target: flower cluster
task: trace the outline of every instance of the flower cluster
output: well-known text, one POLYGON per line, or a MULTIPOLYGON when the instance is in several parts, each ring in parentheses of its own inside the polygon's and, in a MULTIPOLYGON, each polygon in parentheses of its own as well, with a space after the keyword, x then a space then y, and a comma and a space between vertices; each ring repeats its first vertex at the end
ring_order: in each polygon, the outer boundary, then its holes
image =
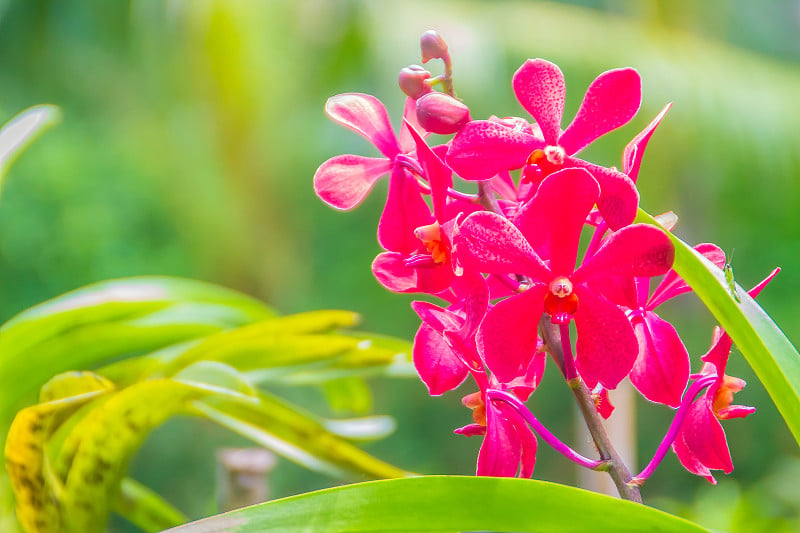
MULTIPOLYGON (((621 170, 581 159, 577 155, 599 137, 630 122, 641 105, 641 85, 638 73, 631 67, 604 72, 591 83, 574 119, 562 130, 565 89, 564 75, 556 65, 540 58, 526 61, 513 76, 512 86, 519 103, 530 116, 473 120, 466 105, 454 97, 451 59, 445 42, 433 31, 422 36, 422 62, 440 58, 445 72, 437 77, 417 64, 401 70, 398 83, 407 97, 400 133, 395 134, 383 104, 371 95, 353 93, 334 96, 326 103, 327 116, 371 141, 384 157, 336 156, 321 165, 313 178, 316 194, 330 206, 344 211, 357 207, 381 177, 389 175, 388 196, 376 231, 383 250, 373 261, 372 270, 379 283, 392 292, 433 294, 444 302, 441 306, 419 300, 411 305, 422 321, 414 341, 413 362, 432 396, 451 391, 471 376, 477 389, 462 398, 474 421, 455 432, 484 438, 477 462, 478 475, 530 477, 534 467, 539 436, 574 461, 594 469, 603 463, 582 457, 549 433, 523 405, 541 381, 548 354, 573 389, 586 384, 603 418, 612 412, 607 393, 627 377, 646 399, 677 409, 675 421, 657 456, 672 447, 687 470, 712 480, 711 469, 732 470, 730 456, 720 420, 748 415, 754 409, 731 405, 732 397, 745 383, 724 374, 731 339, 720 331, 700 373, 692 374, 689 354, 674 327, 655 312, 659 304, 691 289, 672 269, 674 250, 669 234, 675 215, 660 216, 661 227, 634 223, 639 201, 636 182, 645 148, 669 105, 623 149, 621 170), (475 184, 477 192, 467 193, 454 189, 454 176, 475 184), (425 141, 428 134, 454 135, 447 142, 432 147, 425 141), (651 280, 663 276, 651 295, 651 280)), ((713 244, 700 244, 696 250, 722 269, 725 255, 713 244)), ((652 471, 653 466, 632 480, 641 483, 652 471)))

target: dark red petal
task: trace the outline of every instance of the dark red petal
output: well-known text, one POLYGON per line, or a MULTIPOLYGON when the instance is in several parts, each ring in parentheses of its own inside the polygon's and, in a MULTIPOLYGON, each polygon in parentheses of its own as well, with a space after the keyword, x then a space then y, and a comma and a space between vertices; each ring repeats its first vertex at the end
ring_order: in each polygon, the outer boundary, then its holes
POLYGON ((627 123, 634 117, 641 104, 641 81, 637 71, 630 68, 624 68, 607 71, 596 78, 589 87, 573 122, 565 129, 558 142, 568 155, 573 155, 602 135, 627 123))
POLYGON ((484 180, 492 178, 501 171, 522 168, 533 149, 544 147, 544 142, 529 133, 490 121, 472 121, 463 127, 451 142, 446 161, 456 174, 467 180, 484 180))
POLYGON ((574 288, 579 300, 579 306, 574 316, 577 330, 576 353, 576 366, 580 375, 591 389, 599 382, 607 389, 614 389, 629 373, 637 357, 638 344, 631 325, 624 312, 617 306, 582 285, 574 288))
POLYGON ((477 339, 478 348, 487 366, 492 372, 499 383, 507 383, 525 374, 536 351, 538 339, 537 329, 544 305, 544 296, 547 290, 544 285, 535 285, 525 292, 501 301, 488 311, 478 330, 477 339))
POLYGON ((642 321, 636 320, 634 327, 639 346, 639 354, 630 375, 631 382, 648 400, 674 407, 679 407, 690 373, 690 361, 688 352, 673 326, 653 313, 647 312, 642 321))
POLYGON ((528 59, 518 70, 514 75, 512 82, 513 88, 519 102, 534 118, 540 127, 546 143, 550 145, 558 144, 561 131, 561 124, 565 99, 565 84, 563 74, 555 64, 542 59, 528 59))
POLYGON ((458 356, 448 346, 443 337, 427 324, 423 323, 415 336, 413 350, 413 362, 421 379, 427 387, 431 395, 440 395, 459 386, 464 380, 468 374, 468 369, 458 356))
POLYGON ((399 152, 398 142, 393 131, 385 108, 381 102, 373 96, 359 93, 346 93, 331 97, 326 102, 325 111, 332 120, 356 132, 372 142, 382 154, 392 160, 399 152))
POLYGON ((672 266, 674 259, 674 247, 666 233, 661 229, 645 224, 633 224, 611 234, 600 249, 585 261, 573 277, 573 282, 594 278, 599 280, 608 275, 614 275, 635 277, 642 276, 650 277, 666 273, 672 266))

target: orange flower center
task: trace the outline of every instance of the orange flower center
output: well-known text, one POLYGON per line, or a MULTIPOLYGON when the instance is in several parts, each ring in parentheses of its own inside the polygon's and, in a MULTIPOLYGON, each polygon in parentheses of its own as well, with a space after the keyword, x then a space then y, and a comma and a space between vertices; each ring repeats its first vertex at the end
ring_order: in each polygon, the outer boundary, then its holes
POLYGON ((477 391, 463 397, 462 404, 472 410, 473 419, 475 423, 483 426, 487 426, 486 415, 486 407, 481 392, 477 391))
POLYGON ((526 161, 526 166, 523 172, 522 181, 534 181, 536 177, 538 181, 559 170, 563 167, 566 155, 562 147, 549 145, 542 149, 535 149, 529 156, 526 161), (538 172, 530 167, 535 165, 538 170, 538 172))
POLYGON ((420 227, 415 230, 415 235, 422 242, 426 249, 431 255, 433 262, 437 264, 442 264, 447 262, 449 253, 448 247, 446 243, 442 238, 440 225, 437 221, 432 224, 420 227))
POLYGON ((712 409, 716 417, 722 419, 721 411, 731 406, 734 394, 742 390, 745 386, 745 382, 739 378, 724 375, 722 382, 715 393, 712 403, 712 409))
POLYGON ((551 316, 551 321, 556 324, 561 324, 568 323, 577 310, 579 301, 573 290, 572 282, 568 278, 563 276, 559 276, 550 283, 544 301, 544 309, 547 314, 551 316))

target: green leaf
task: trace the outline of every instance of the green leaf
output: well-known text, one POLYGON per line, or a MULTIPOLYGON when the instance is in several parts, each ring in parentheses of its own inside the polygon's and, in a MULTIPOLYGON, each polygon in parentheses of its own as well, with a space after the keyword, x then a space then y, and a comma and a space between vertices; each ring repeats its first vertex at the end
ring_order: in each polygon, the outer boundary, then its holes
POLYGON ((309 469, 340 477, 356 474, 365 474, 372 477, 385 478, 408 476, 409 473, 382 461, 354 446, 326 428, 325 424, 309 414, 269 394, 261 392, 256 402, 241 398, 215 396, 192 402, 195 409, 211 420, 309 469))
POLYGON ((113 502, 113 507, 116 512, 143 530, 149 533, 155 533, 186 522, 188 518, 181 512, 163 499, 155 492, 130 478, 124 478, 121 483, 120 493, 113 502))
POLYGON ((643 505, 562 485, 534 480, 510 478, 427 476, 423 477, 370 482, 329 489, 269 502, 174 528, 170 533, 200 533, 219 531, 230 533, 294 531, 335 532, 399 531, 406 532, 507 531, 545 533, 554 532, 632 533, 646 531, 650 533, 701 533, 709 530, 682 519, 643 505))
POLYGON ((372 407, 372 396, 369 387, 365 381, 358 377, 348 377, 331 380, 323 383, 322 387, 326 400, 336 414, 353 414, 362 415, 368 413, 372 407))
POLYGON ((37 105, 23 111, 14 117, 0 129, 0 186, 8 170, 15 160, 24 149, 43 132, 60 121, 61 114, 59 108, 51 105, 37 105))
MULTIPOLYGON (((731 337, 770 395, 796 440, 800 445, 800 355, 778 326, 742 287, 735 285, 740 301, 736 301, 724 272, 709 261, 680 239, 668 232, 675 247, 675 257, 674 270, 684 279, 731 337)), ((661 227, 653 217, 640 209, 636 221, 661 227)))

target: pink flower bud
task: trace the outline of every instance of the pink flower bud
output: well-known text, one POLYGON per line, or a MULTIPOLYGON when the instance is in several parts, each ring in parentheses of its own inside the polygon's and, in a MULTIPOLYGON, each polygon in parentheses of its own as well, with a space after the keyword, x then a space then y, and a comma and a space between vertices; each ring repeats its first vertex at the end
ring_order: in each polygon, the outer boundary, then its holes
POLYGON ((469 109, 466 105, 454 98, 442 92, 431 92, 420 97, 416 104, 416 113, 419 124, 427 131, 439 134, 452 134, 460 130, 463 125, 470 121, 469 109))
POLYGON ((411 65, 400 70, 398 77, 398 82, 401 89, 406 95, 413 99, 417 99, 423 95, 433 91, 425 81, 432 75, 422 67, 417 65, 411 65))
POLYGON ((448 48, 446 43, 439 33, 434 30, 429 30, 421 35, 420 42, 422 62, 425 63, 431 59, 442 59, 448 55, 448 48))

